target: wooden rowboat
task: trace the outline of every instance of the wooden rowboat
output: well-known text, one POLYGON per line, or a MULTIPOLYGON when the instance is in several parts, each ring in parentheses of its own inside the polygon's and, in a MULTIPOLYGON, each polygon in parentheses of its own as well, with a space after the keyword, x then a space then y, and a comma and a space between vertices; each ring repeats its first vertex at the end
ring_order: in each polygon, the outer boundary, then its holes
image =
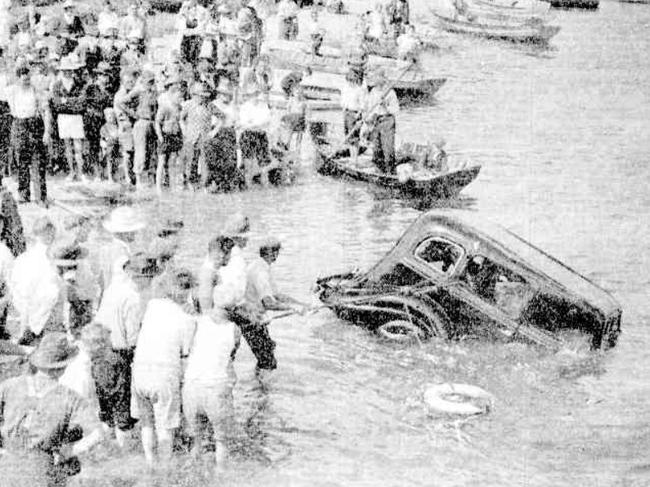
MULTIPOLYGON (((312 138, 315 143, 317 151, 317 162, 316 167, 318 172, 325 175, 350 179, 368 183, 394 191, 400 195, 425 199, 441 199, 454 197, 478 176, 481 166, 477 165, 459 168, 443 172, 435 172, 427 170, 416 171, 408 180, 402 180, 396 175, 381 173, 371 161, 371 157, 367 154, 361 154, 354 162, 349 156, 349 151, 346 149, 335 151, 330 144, 319 137, 315 137, 312 132, 312 138)), ((411 160, 408 155, 402 155, 399 160, 404 161, 411 160)))
MULTIPOLYGON (((421 71, 420 67, 409 62, 370 55, 365 66, 368 72, 380 69, 384 70, 388 79, 392 81, 392 86, 400 98, 411 97, 421 95, 432 95, 444 85, 446 78, 440 78, 421 71)), ((333 49, 324 50, 322 56, 316 56, 298 47, 287 48, 270 45, 267 52, 272 66, 277 69, 299 70, 309 66, 313 71, 340 75, 344 76, 350 70, 348 61, 339 49, 335 54, 333 49)), ((313 85, 309 83, 302 83, 311 91, 313 85)), ((326 86, 326 88, 333 88, 340 92, 336 87, 326 86)))
POLYGON ((450 32, 466 34, 492 39, 507 40, 512 42, 535 43, 543 44, 548 42, 551 38, 559 32, 560 28, 559 26, 546 25, 541 22, 537 23, 512 25, 510 24, 482 23, 459 20, 448 17, 432 12, 441 27, 450 32))

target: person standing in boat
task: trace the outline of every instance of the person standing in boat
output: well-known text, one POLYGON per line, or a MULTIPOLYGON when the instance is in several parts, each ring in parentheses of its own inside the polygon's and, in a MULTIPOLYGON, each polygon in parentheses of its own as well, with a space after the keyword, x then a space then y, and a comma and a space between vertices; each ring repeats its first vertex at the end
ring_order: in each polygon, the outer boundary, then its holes
POLYGON ((279 29, 281 40, 295 40, 298 34, 298 16, 299 8, 294 0, 281 0, 278 5, 278 16, 280 24, 279 29))
POLYGON ((349 146, 351 158, 356 161, 359 150, 361 123, 363 116, 363 111, 366 105, 366 99, 368 96, 368 90, 364 80, 363 74, 351 69, 346 75, 345 82, 341 89, 341 96, 340 101, 343 112, 343 120, 345 140, 349 146))
POLYGON ((395 148, 395 133, 396 129, 395 118, 399 110, 399 104, 397 96, 384 71, 379 69, 370 81, 373 86, 367 98, 365 120, 370 130, 370 140, 373 146, 373 162, 383 173, 394 174, 396 169, 395 148))

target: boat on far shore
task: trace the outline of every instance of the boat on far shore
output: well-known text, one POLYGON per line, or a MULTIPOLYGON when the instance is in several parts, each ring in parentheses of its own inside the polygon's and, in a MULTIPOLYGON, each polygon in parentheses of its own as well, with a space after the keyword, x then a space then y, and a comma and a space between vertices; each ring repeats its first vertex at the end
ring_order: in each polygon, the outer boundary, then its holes
POLYGON ((593 10, 598 9, 600 0, 544 0, 550 3, 551 7, 561 9, 578 9, 593 10))

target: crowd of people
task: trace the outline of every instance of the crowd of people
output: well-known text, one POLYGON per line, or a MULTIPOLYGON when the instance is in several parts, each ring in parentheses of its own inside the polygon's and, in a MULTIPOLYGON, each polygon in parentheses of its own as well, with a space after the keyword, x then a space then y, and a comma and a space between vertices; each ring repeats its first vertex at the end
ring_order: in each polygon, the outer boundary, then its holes
POLYGON ((277 122, 268 102, 272 75, 268 60, 260 53, 264 24, 252 6, 230 2, 214 2, 208 9, 195 0, 185 0, 177 16, 178 47, 162 67, 153 63, 147 16, 135 2, 122 17, 109 1, 95 20, 77 13, 78 6, 71 0, 66 1, 60 23, 47 22, 32 11, 16 18, 7 5, 0 5, 0 17, 13 18, 8 35, 0 35, 0 150, 3 176, 17 171, 20 201, 47 202, 46 173, 58 170, 71 180, 98 179, 115 180, 138 188, 155 184, 158 190, 170 184, 192 188, 209 188, 226 191, 249 185, 258 176, 264 181, 270 170, 280 168, 292 130, 304 126, 306 107, 298 86, 286 86, 287 106, 303 123, 291 126, 277 122))
MULTIPOLYGON (((179 265, 175 258, 183 221, 169 221, 156 230, 153 239, 143 216, 131 207, 118 207, 103 221, 100 230, 103 240, 97 252, 89 252, 86 246, 93 224, 88 218, 71 214, 63 220, 63 233, 46 217, 37 218, 32 229, 33 244, 23 251, 13 250, 14 242, 0 242, 0 277, 2 281, 4 312, 0 330, 5 344, 15 344, 19 351, 34 350, 29 356, 30 371, 0 383, 0 453, 3 464, 3 480, 17 486, 28 477, 30 485, 64 485, 67 477, 79 471, 77 455, 110 438, 117 447, 124 449, 133 426, 138 424, 144 456, 149 467, 169 460, 182 417, 195 454, 202 454, 207 428, 211 428, 217 467, 222 469, 227 459, 226 442, 232 417, 233 388, 236 381, 233 365, 242 336, 257 359, 256 373, 260 380, 277 366, 274 342, 269 333, 267 311, 273 310, 305 314, 309 306, 278 292, 272 279, 272 266, 280 254, 281 241, 266 236, 255 248, 256 257, 248 263, 243 252, 249 241, 250 221, 244 216, 234 214, 208 243, 204 260, 195 271, 179 265), (7 311, 10 307, 18 325, 7 327, 7 311)), ((12 234, 22 233, 14 227, 12 234)))

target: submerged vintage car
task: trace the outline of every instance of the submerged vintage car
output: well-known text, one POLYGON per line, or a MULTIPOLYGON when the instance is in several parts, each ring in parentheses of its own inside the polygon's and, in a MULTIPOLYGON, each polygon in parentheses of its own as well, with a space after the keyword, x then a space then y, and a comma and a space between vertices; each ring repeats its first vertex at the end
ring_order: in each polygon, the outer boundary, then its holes
POLYGON ((503 227, 490 223, 478 214, 459 211, 433 211, 424 214, 411 225, 389 253, 367 272, 331 276, 317 280, 318 295, 321 301, 336 312, 339 317, 370 328, 389 338, 423 340, 433 336, 452 338, 471 336, 511 340, 520 339, 555 349, 562 348, 564 330, 577 330, 590 336, 591 347, 595 349, 614 347, 620 334, 621 308, 610 294, 559 261, 503 227))

